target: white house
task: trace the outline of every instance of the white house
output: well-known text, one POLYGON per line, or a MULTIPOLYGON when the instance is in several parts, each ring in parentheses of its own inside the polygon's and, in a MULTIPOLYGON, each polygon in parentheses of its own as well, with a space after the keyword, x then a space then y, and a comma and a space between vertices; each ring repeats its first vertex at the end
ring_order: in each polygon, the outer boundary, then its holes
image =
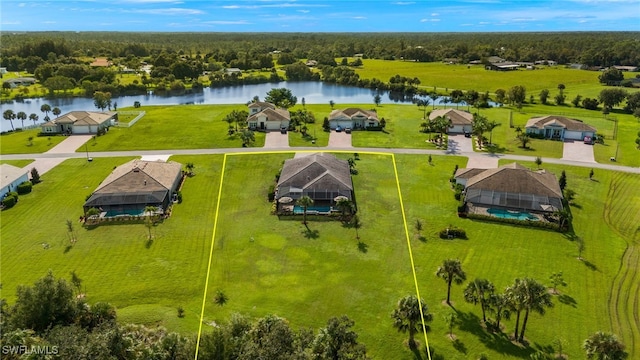
POLYGON ((432 111, 429 115, 429 120, 432 121, 438 117, 443 117, 449 119, 450 123, 450 126, 448 130, 449 133, 469 133, 472 131, 473 123, 473 115, 470 113, 465 111, 454 109, 438 109, 432 111))
POLYGON ((41 125, 42 132, 46 134, 95 134, 115 124, 117 112, 99 112, 77 111, 73 111, 68 113, 41 125))
POLYGON ((347 108, 345 109, 336 109, 331 112, 328 118, 331 129, 335 129, 339 126, 343 128, 362 129, 369 127, 376 127, 380 126, 379 120, 376 111, 372 110, 364 110, 360 108, 347 108))
POLYGON ((247 122, 250 129, 269 130, 278 130, 289 127, 290 119, 290 114, 288 110, 280 108, 278 108, 273 104, 265 102, 255 102, 248 105, 249 111, 249 117, 247 118, 247 122))
POLYGON ((586 124, 581 121, 560 116, 550 115, 549 116, 537 117, 529 119, 526 125, 526 133, 529 134, 542 135, 546 138, 565 140, 579 140, 581 141, 587 138, 593 139, 596 132, 596 128, 586 124))
POLYGON ((17 167, 7 164, 1 164, 0 167, 1 186, 0 193, 0 199, 3 199, 6 194, 12 191, 16 191, 18 185, 28 180, 28 170, 17 167))

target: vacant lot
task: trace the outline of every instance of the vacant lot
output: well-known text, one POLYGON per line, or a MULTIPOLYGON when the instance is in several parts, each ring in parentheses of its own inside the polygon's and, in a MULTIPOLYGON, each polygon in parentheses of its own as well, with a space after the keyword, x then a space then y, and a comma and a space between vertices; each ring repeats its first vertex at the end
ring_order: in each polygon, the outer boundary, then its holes
POLYGON ((48 151, 66 138, 63 136, 59 136, 39 137, 40 129, 34 129, 30 130, 7 133, 0 135, 0 154, 21 154, 42 153, 48 151))

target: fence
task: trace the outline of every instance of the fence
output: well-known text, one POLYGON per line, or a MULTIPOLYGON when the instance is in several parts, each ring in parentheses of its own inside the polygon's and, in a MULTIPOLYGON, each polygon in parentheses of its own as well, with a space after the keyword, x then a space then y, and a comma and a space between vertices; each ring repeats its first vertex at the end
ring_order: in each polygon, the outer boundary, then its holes
POLYGON ((128 122, 124 123, 120 121, 117 124, 118 127, 131 127, 140 119, 147 114, 146 113, 145 111, 119 111, 117 116, 138 115, 128 122))

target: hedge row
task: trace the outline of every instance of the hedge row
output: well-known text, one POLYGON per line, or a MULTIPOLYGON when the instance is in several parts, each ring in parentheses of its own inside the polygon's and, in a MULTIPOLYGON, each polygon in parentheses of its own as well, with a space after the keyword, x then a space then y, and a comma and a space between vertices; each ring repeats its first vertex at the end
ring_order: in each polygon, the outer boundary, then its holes
POLYGON ((5 209, 8 209, 14 206, 18 201, 18 193, 16 192, 8 192, 2 202, 2 204, 5 209))
POLYGON ((472 213, 467 213, 467 218, 481 220, 497 222, 509 224, 520 225, 535 227, 554 230, 559 231, 559 225, 554 223, 543 221, 533 221, 510 219, 500 218, 492 216, 472 213))

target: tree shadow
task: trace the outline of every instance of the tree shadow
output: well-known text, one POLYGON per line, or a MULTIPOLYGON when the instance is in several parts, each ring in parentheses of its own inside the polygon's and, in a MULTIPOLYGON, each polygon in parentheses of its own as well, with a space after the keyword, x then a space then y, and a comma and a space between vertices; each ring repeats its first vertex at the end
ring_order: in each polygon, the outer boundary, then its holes
POLYGON ((461 353, 466 355, 468 351, 468 350, 463 342, 459 339, 455 339, 452 344, 455 350, 461 353))
POLYGON ((418 240, 424 243, 428 242, 427 241, 427 238, 424 236, 422 235, 418 237, 418 240))
POLYGON ((368 248, 369 246, 367 244, 360 241, 358 243, 358 250, 363 253, 367 253, 368 252, 368 248))
POLYGON ((65 254, 69 252, 72 248, 74 246, 70 245, 67 245, 64 249, 63 253, 65 254))
POLYGON ((568 295, 564 294, 560 294, 558 297, 558 301, 563 304, 568 305, 575 308, 577 307, 577 303, 575 299, 572 297, 568 295))
POLYGON ((578 209, 582 209, 582 205, 581 205, 578 203, 573 202, 569 204, 571 205, 570 206, 578 209))
POLYGON ((145 248, 148 249, 152 246, 154 241, 153 238, 149 238, 145 243, 145 248))
POLYGON ((507 152, 508 149, 505 147, 495 144, 488 144, 490 145, 486 145, 485 148, 486 149, 488 153, 492 154, 501 153, 499 154, 507 152))
POLYGON ((588 268, 593 271, 598 271, 598 269, 596 265, 591 262, 587 260, 583 260, 583 262, 587 268, 588 268))
POLYGON ((520 347, 513 343, 507 334, 500 332, 491 333, 485 330, 481 323, 481 319, 476 315, 470 312, 466 313, 462 312, 458 312, 459 330, 464 331, 476 336, 484 346, 505 356, 529 359, 530 354, 534 352, 533 349, 520 347))
POLYGON ((317 230, 312 230, 308 228, 306 228, 303 232, 303 236, 308 239, 315 239, 319 238, 319 231, 317 230))

